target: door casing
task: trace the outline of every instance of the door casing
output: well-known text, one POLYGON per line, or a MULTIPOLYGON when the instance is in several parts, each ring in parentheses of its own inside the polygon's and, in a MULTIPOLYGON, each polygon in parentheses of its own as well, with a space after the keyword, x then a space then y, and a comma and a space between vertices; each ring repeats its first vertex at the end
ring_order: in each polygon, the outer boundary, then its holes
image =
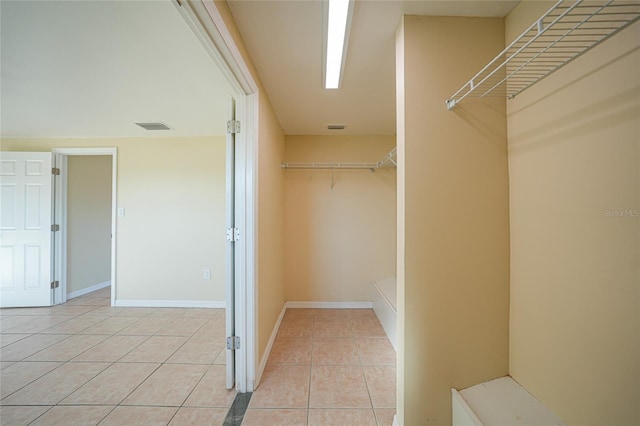
POLYGON ((102 156, 107 155, 112 157, 111 185, 112 189, 111 212, 111 265, 110 269, 111 279, 111 306, 115 305, 117 290, 116 261, 117 234, 116 230, 117 224, 116 216, 117 208, 117 148, 52 148, 54 166, 60 169, 60 175, 55 179, 54 188, 54 222, 60 225, 60 230, 54 238, 53 254, 54 262, 54 279, 60 281, 60 286, 54 290, 54 304, 66 303, 67 299, 67 194, 68 173, 67 160, 69 156, 102 156))

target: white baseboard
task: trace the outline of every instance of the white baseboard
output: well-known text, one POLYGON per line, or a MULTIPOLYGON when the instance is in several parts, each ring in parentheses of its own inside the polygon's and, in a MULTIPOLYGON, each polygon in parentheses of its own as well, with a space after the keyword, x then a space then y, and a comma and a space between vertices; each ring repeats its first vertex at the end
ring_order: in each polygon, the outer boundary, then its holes
POLYGON ((286 302, 275 324, 262 357, 259 364, 254 387, 258 386, 265 369, 274 343, 280 326, 286 311, 287 307, 286 302))
POLYGON ((397 415, 394 415, 393 420, 393 426, 399 426, 398 420, 397 419, 397 415))
POLYGON ((161 307, 184 308, 226 308, 226 301, 201 301, 179 300, 115 300, 115 307, 161 307))
POLYGON ((111 281, 107 281, 105 282, 99 283, 83 289, 72 292, 67 294, 67 300, 82 296, 95 291, 111 286, 111 281))
POLYGON ((285 308, 304 308, 327 309, 370 309, 373 307, 372 302, 295 302, 291 301, 285 303, 285 308))
POLYGON ((397 334, 397 312, 393 302, 389 299, 389 295, 384 293, 383 289, 378 286, 376 282, 372 282, 372 286, 371 297, 374 311, 388 338, 396 351, 398 351, 397 334))

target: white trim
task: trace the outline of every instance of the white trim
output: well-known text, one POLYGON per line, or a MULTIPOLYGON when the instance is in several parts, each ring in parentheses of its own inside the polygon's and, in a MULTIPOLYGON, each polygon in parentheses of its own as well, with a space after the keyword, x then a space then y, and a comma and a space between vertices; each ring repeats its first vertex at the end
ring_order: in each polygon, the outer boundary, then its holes
POLYGON ((63 147, 61 148, 53 148, 52 151, 55 154, 74 155, 79 156, 112 155, 117 153, 117 147, 93 147, 67 148, 63 147))
POLYGON ((255 382, 257 385, 260 381, 266 367, 270 354, 282 321, 286 312, 287 308, 286 304, 284 304, 280 314, 275 324, 269 339, 262 358, 259 365, 255 382))
MULTIPOLYGON (((371 296, 373 309, 387 336, 397 353, 398 350, 397 323, 397 311, 392 300, 390 299, 389 295, 385 293, 380 285, 383 283, 374 281, 372 284, 371 296)), ((395 278, 392 278, 394 286, 398 286, 395 278)), ((387 281, 392 279, 382 281, 387 281)))
POLYGON ((176 0, 173 4, 184 19, 209 55, 213 60, 216 66, 229 84, 235 93, 244 93, 243 87, 237 80, 233 71, 227 61, 218 48, 222 40, 218 30, 213 22, 205 22, 198 17, 202 16, 206 16, 207 12, 205 7, 201 2, 193 1, 182 2, 176 0))
POLYGON ((394 414, 393 421, 392 425, 395 426, 399 426, 399 423, 397 418, 397 414, 394 414))
MULTIPOLYGON (((235 199, 236 195, 235 190, 236 166, 236 138, 234 133, 228 132, 225 141, 226 148, 225 181, 225 226, 227 230, 234 229, 234 241, 235 239, 235 230, 236 226, 235 219, 236 204, 235 199)), ((235 263, 236 243, 227 236, 227 240, 225 244, 225 295, 227 308, 225 311, 225 324, 226 336, 236 336, 235 323, 235 263)), ((227 347, 225 356, 226 360, 225 383, 227 389, 231 389, 235 388, 236 380, 235 367, 236 359, 234 351, 227 347)), ((236 102, 234 97, 230 96, 228 100, 227 121, 236 121, 236 102)))
POLYGON ((292 301, 284 303, 286 308, 304 308, 327 309, 370 309, 373 307, 372 302, 368 301, 358 302, 357 301, 351 302, 299 302, 292 301))
POLYGON ((128 300, 123 300, 121 299, 116 301, 115 306, 118 307, 156 307, 160 308, 164 307, 177 308, 216 308, 223 309, 227 306, 225 301, 203 301, 181 300, 138 300, 134 299, 128 300))
POLYGON ((206 9, 217 31, 212 34, 213 41, 222 57, 234 76, 236 81, 247 95, 258 92, 258 87, 236 44, 230 32, 226 26, 223 18, 214 2, 201 0, 206 9))
POLYGON ((241 136, 241 142, 247 145, 245 170, 246 176, 246 189, 247 199, 245 219, 246 223, 246 278, 247 296, 245 309, 247 341, 251 344, 247 345, 247 391, 255 390, 259 382, 257 375, 258 355, 258 306, 256 302, 259 298, 258 263, 259 216, 258 203, 259 186, 258 181, 259 171, 258 160, 259 142, 258 144, 259 124, 258 114, 259 108, 259 92, 246 96, 242 118, 247 122, 247 132, 241 136))
POLYGON ((561 426, 566 424, 559 417, 518 383, 509 376, 505 376, 480 383, 462 390, 451 389, 452 397, 452 424, 456 426, 508 425, 556 425, 561 426))
MULTIPOLYGON (((235 350, 236 364, 236 389, 240 392, 252 392, 254 383, 249 383, 248 376, 248 370, 251 364, 248 359, 249 347, 252 340, 248 336, 247 332, 249 324, 247 320, 247 314, 249 310, 247 272, 249 265, 247 261, 247 254, 249 250, 250 233, 247 223, 247 199, 250 195, 245 191, 248 186, 247 175, 247 147, 241 132, 236 137, 235 143, 236 153, 236 175, 234 191, 235 209, 235 225, 240 233, 240 237, 235 243, 235 278, 234 309, 235 335, 240 337, 248 345, 241 345, 240 350, 235 350)), ((245 114, 244 101, 236 104, 236 120, 244 121, 245 114)))
POLYGON ((111 189, 112 193, 111 208, 111 266, 110 270, 111 294, 111 306, 115 306, 117 287, 117 280, 116 269, 117 259, 116 254, 117 238, 117 147, 71 148, 52 148, 55 166, 61 169, 61 179, 56 179, 56 188, 55 213, 60 222, 62 229, 60 238, 56 241, 55 250, 58 254, 55 259, 56 263, 56 279, 60 280, 60 285, 55 291, 55 300, 59 303, 64 303, 67 299, 67 211, 66 205, 67 197, 67 156, 84 156, 107 155, 112 156, 112 164, 111 189))
POLYGON ((89 293, 111 286, 111 281, 107 281, 105 282, 93 285, 83 289, 72 292, 67 294, 67 300, 82 296, 89 293))
POLYGON ((452 424, 457 426, 470 425, 482 426, 483 424, 478 418, 459 392, 453 388, 451 389, 452 397, 452 424))
POLYGON ((53 151, 54 167, 60 169, 61 173, 55 180, 54 187, 54 200, 53 223, 58 223, 61 228, 57 239, 54 235, 54 242, 52 255, 55 263, 53 271, 53 280, 58 280, 60 284, 58 288, 54 290, 54 304, 61 304, 67 302, 67 290, 66 286, 67 280, 67 264, 66 260, 67 246, 67 217, 66 213, 67 199, 67 156, 57 154, 53 151))

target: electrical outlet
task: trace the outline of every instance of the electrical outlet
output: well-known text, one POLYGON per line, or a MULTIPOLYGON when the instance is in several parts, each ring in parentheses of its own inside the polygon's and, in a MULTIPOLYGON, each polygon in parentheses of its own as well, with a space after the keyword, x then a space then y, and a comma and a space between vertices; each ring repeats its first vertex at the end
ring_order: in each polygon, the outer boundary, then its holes
POLYGON ((203 279, 207 280, 211 279, 211 270, 209 269, 203 269, 203 279))

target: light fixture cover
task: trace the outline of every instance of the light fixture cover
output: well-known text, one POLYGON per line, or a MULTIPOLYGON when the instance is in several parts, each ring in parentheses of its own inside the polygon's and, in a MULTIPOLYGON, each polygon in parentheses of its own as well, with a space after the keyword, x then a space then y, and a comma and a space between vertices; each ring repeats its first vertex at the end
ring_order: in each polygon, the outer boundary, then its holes
POLYGON ((325 89, 338 89, 340 82, 340 76, 342 68, 342 62, 346 43, 347 27, 350 5, 348 0, 329 0, 328 13, 327 41, 326 46, 325 83, 325 89))

